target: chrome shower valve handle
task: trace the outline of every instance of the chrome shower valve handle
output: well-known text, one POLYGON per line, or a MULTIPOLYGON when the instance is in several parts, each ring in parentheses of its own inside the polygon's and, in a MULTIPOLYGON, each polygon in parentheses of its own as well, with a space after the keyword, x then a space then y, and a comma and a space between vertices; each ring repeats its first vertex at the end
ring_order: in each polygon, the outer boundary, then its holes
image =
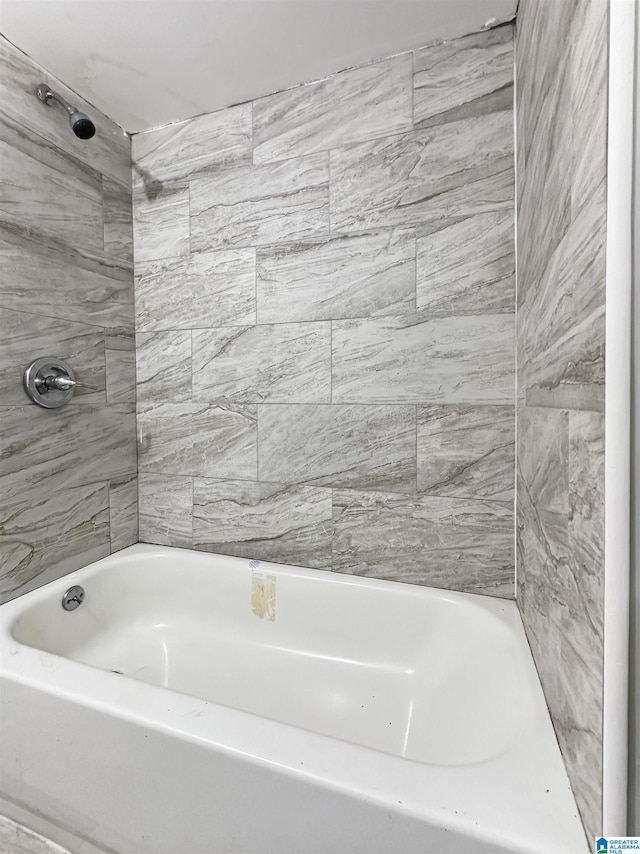
MULTIPOLYGON (((77 381, 67 374, 59 374, 47 376, 44 380, 40 381, 45 387, 42 391, 42 393, 56 389, 66 391, 70 389, 81 388, 92 390, 98 390, 97 386, 77 381)), ((38 378, 35 383, 39 383, 38 378)))
POLYGON ((34 403, 48 409, 59 408, 70 401, 76 388, 82 388, 90 390, 98 390, 97 386, 77 381, 73 372, 62 360, 56 357, 43 357, 36 360, 26 368, 23 378, 23 382, 26 393, 34 403))

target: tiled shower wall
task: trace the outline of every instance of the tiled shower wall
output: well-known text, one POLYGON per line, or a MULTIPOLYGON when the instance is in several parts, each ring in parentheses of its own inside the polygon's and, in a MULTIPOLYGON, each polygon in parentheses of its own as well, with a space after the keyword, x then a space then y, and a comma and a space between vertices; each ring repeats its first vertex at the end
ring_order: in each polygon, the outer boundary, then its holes
POLYGON ((331 78, 134 137, 134 210, 140 495, 140 539, 146 541, 503 596, 513 596, 514 322, 513 33, 510 25, 337 74, 331 78))
POLYGON ((120 129, 72 93, 5 40, 0 38, 0 359, 3 375, 0 387, 0 602, 81 566, 137 540, 134 341, 130 155, 130 142, 120 129), (95 391, 79 391, 65 408, 48 411, 30 402, 22 387, 22 371, 34 358, 51 355, 66 358, 79 379, 99 388, 95 391), (39 82, 46 82, 93 117, 98 132, 89 142, 76 139, 63 112, 40 103, 34 91, 39 82))
POLYGON ((558 3, 541 0, 521 0, 517 20, 518 274, 518 602, 587 833, 593 837, 601 832, 604 522, 604 377, 607 85, 607 4, 601 0, 574 0, 558 3))

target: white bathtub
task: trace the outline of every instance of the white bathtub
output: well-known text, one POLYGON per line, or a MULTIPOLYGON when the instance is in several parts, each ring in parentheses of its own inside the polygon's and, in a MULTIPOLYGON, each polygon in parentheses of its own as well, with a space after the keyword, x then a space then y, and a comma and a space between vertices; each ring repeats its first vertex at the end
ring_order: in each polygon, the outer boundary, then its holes
POLYGON ((0 607, 1 656, 0 687, 0 810, 80 854, 102 851, 124 854, 379 854, 536 852, 572 854, 588 850, 515 604, 507 601, 154 546, 136 545, 0 607), (74 583, 85 587, 84 603, 71 613, 60 606, 63 593, 74 583))

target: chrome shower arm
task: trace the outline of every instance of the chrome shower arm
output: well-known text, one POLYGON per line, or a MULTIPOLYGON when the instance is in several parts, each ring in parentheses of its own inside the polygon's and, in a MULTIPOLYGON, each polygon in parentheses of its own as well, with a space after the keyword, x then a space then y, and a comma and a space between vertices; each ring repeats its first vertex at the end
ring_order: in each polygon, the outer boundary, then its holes
POLYGON ((56 92, 48 88, 44 83, 37 87, 37 94, 40 100, 50 106, 53 106, 52 101, 56 101, 59 104, 71 115, 76 112, 76 108, 75 108, 61 96, 56 92))

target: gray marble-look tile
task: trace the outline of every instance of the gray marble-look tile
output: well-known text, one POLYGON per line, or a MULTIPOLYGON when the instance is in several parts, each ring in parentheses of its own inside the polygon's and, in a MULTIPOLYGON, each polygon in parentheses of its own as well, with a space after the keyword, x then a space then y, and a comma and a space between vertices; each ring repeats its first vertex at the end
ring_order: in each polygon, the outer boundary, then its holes
POLYGON ((112 258, 117 258, 129 265, 133 265, 133 234, 132 211, 132 194, 130 181, 126 186, 103 176, 102 188, 103 196, 104 244, 105 256, 112 258))
POLYGON ((75 250, 43 244, 36 239, 26 239, 22 236, 4 232, 0 225, 0 304, 5 308, 41 315, 50 319, 52 325, 61 320, 88 323, 107 328, 132 326, 133 314, 133 275, 131 271, 110 262, 90 258, 75 250))
POLYGON ((560 70, 566 61, 569 49, 573 50, 571 27, 576 14, 576 0, 558 3, 545 0, 528 0, 519 11, 516 29, 516 64, 519 131, 518 135, 519 145, 527 154, 533 148, 545 148, 551 139, 547 134, 539 136, 536 127, 553 90, 560 70))
POLYGON ((27 489, 38 488, 49 494, 62 487, 68 487, 134 475, 136 471, 135 445, 132 440, 135 430, 135 407, 129 403, 100 408, 73 402, 57 410, 46 410, 33 404, 2 409, 0 423, 0 493, 6 501, 17 501, 27 489))
POLYGON ((254 142, 254 163, 263 163, 332 148, 412 129, 412 55, 406 53, 370 65, 345 71, 313 84, 300 86, 259 99, 253 102, 254 142))
POLYGON ((257 430, 255 405, 198 405, 193 403, 173 404, 168 403, 146 407, 138 406, 138 471, 183 475, 192 475, 255 480, 257 476, 257 430))
POLYGON ((4 854, 72 854, 68 850, 24 826, 15 822, 4 816, 0 816, 0 851, 4 854))
POLYGON ((515 253, 514 210, 509 208, 505 210, 476 215, 435 232, 424 234, 418 229, 417 242, 416 300, 418 309, 428 309, 430 316, 468 314, 511 313, 515 312, 515 253))
MULTIPOLYGON (((608 5, 604 2, 583 2, 575 3, 575 14, 571 22, 571 40, 572 48, 570 77, 574 145, 570 146, 573 160, 571 190, 571 207, 574 218, 607 178, 608 95, 608 5)), ((603 232, 601 239, 606 239, 603 232)))
POLYGON ((132 194, 133 202, 133 226, 135 263, 176 257, 190 254, 190 192, 188 183, 163 184, 147 189, 135 189, 132 194))
POLYGON ((519 479, 518 492, 518 572, 524 583, 525 601, 519 605, 563 754, 570 771, 579 808, 586 823, 598 820, 600 805, 602 706, 594 698, 602 695, 603 552, 604 418, 602 414, 521 407, 519 411, 518 442, 519 479))
POLYGON ((600 830, 598 818, 601 807, 602 756, 600 748, 602 729, 602 707, 596 702, 588 711, 589 698, 598 697, 603 680, 604 570, 604 490, 605 480, 604 461, 604 413, 570 412, 569 417, 569 518, 568 537, 571 565, 565 598, 571 609, 571 629, 563 624, 561 630, 576 660, 574 669, 573 662, 567 657, 576 687, 568 698, 559 692, 555 695, 564 712, 556 710, 560 743, 571 768, 578 805, 587 825, 594 834, 600 830))
POLYGON ((606 226, 605 188, 603 184, 592 199, 584 205, 555 250, 544 274, 534 288, 528 290, 519 306, 519 334, 518 338, 519 386, 522 395, 534 391, 553 392, 553 406, 577 405, 582 398, 584 408, 604 399, 605 302, 604 297, 605 271, 605 240, 595 239, 595 234, 604 237, 606 226), (562 394, 566 387, 567 397, 562 394))
POLYGON ((532 132, 536 138, 546 142, 528 147, 524 129, 526 118, 525 104, 517 113, 518 135, 520 151, 518 169, 518 297, 519 304, 543 276, 555 249, 561 242, 571 221, 572 147, 574 117, 571 102, 570 79, 567 62, 563 61, 558 68, 556 77, 550 83, 551 87, 542 102, 539 116, 532 132))
POLYGON ((329 322, 271 324, 248 327, 226 327, 193 331, 193 401, 206 402, 224 399, 253 403, 268 402, 308 402, 329 403, 331 394, 331 326, 329 322))
MULTIPOLYGON (((65 148, 52 145, 50 137, 32 134, 16 122, 14 117, 4 115, 0 107, 0 140, 5 150, 14 150, 19 157, 24 157, 30 164, 28 168, 42 170, 42 174, 47 174, 52 182, 63 181, 70 179, 86 187, 93 197, 102 197, 103 185, 103 176, 93 165, 81 161, 65 148)), ((62 209, 67 201, 66 197, 61 196, 57 207, 62 209)), ((3 176, 9 164, 0 163, 3 176)))
POLYGON ((85 170, 72 170, 69 158, 61 158, 55 169, 52 163, 43 162, 0 140, 0 178, 3 189, 0 201, 0 218, 5 228, 25 230, 45 242, 51 238, 69 246, 80 247, 86 252, 102 253, 104 242, 102 198, 102 190, 99 180, 85 170))
POLYGON ((116 551, 138 542, 138 484, 137 477, 111 481, 109 485, 109 502, 110 536, 111 552, 116 551))
POLYGON ((194 175, 230 166, 251 163, 252 125, 252 103, 245 103, 134 135, 132 141, 133 176, 135 185, 139 186, 149 180, 162 182, 190 178, 194 175))
POLYGON ((137 401, 142 404, 170 402, 175 403, 190 401, 192 397, 192 361, 191 332, 187 330, 142 333, 138 332, 136 336, 136 383, 137 401))
POLYGON ((107 404, 136 403, 135 340, 134 334, 126 330, 114 330, 106 333, 105 338, 106 384, 107 404))
POLYGON ((514 318, 508 315, 466 316, 428 319, 428 312, 395 317, 337 321, 332 323, 333 383, 332 400, 337 403, 454 403, 509 404, 514 403, 514 318))
POLYGON ((512 508, 507 503, 428 496, 413 496, 379 492, 359 492, 352 490, 333 490, 333 511, 334 531, 332 569, 341 572, 504 597, 513 597, 513 575, 514 569, 512 508))
POLYGON ((604 438, 605 432, 604 413, 582 412, 569 412, 569 442, 568 455, 569 477, 568 485, 569 505, 568 529, 570 550, 581 584, 581 596, 591 624, 598 638, 603 638, 603 616, 604 550, 605 535, 604 526, 604 500, 605 466, 604 438))
POLYGON ((417 126, 430 126, 466 117, 502 110, 513 111, 513 29, 510 24, 439 44, 429 46, 414 52, 414 121, 417 126))
POLYGON ((108 483, 71 486, 61 483, 52 490, 37 484, 25 485, 13 495, 14 500, 3 501, 0 505, 0 596, 4 597, 27 584, 33 584, 52 564, 87 552, 109 542, 109 514, 108 483))
POLYGON ((14 121, 24 135, 25 131, 33 138, 44 138, 61 151, 68 152, 75 158, 103 174, 125 184, 130 180, 130 140, 124 131, 95 108, 38 65, 4 38, 0 37, 0 63, 2 67, 0 78, 0 111, 4 116, 4 121, 14 121), (58 110, 48 108, 35 96, 35 88, 41 80, 45 80, 66 99, 91 117, 96 126, 96 134, 90 142, 79 139, 72 133, 58 110))
POLYGON ((260 248, 257 253, 257 309, 259 322, 302 321, 397 314, 416 309, 415 229, 398 228, 359 235, 342 236, 322 242, 308 242, 260 248))
POLYGON ((414 406, 320 405, 263 405, 258 407, 258 455, 260 480, 330 487, 348 487, 416 493, 416 412, 414 406))
POLYGON ((323 153, 261 166, 249 166, 230 169, 208 176, 194 178, 191 183, 191 247, 194 252, 234 246, 248 246, 329 236, 329 187, 328 155, 323 153))
POLYGON ((603 528, 604 292, 606 217, 607 59, 607 4, 594 0, 553 3, 529 0, 519 5, 517 30, 518 252, 518 535, 518 602, 574 793, 588 837, 600 833, 602 825, 602 690, 603 528))
POLYGON ((525 580, 525 586, 536 583, 542 577, 547 559, 556 564, 566 561, 567 543, 566 527, 569 509, 568 492, 568 412, 556 409, 536 409, 518 406, 517 450, 518 482, 518 533, 522 555, 524 559, 518 570, 525 580))
POLYGON ((361 231, 371 227, 428 223, 440 229, 447 222, 460 220, 475 214, 512 208, 513 202, 513 131, 511 114, 500 112, 462 120, 435 127, 350 146, 330 152, 331 183, 330 188, 331 227, 333 233, 361 231))
POLYGON ((42 586, 65 576, 75 571, 110 555, 110 543, 108 541, 83 551, 73 551, 69 556, 59 559, 55 556, 49 555, 49 560, 41 572, 29 581, 8 593, 0 595, 0 604, 16 598, 42 586))
POLYGON ((136 264, 136 327, 140 332, 167 329, 192 329, 231 325, 248 325, 256 323, 256 265, 254 248, 213 252, 203 252, 174 259, 136 264))
POLYGON ((219 480, 196 478, 194 482, 194 503, 193 538, 194 548, 225 554, 329 570, 331 563, 332 508, 331 490, 310 487, 268 483, 253 483, 235 480, 219 480))
POLYGON ((140 472, 138 479, 139 523, 139 542, 186 548, 192 548, 193 514, 193 478, 184 476, 170 476, 159 474, 140 472))
POLYGON ((515 474, 515 414, 513 406, 477 406, 465 407, 447 405, 439 406, 417 407, 417 475, 418 491, 434 495, 474 498, 483 498, 513 502, 515 474))
POLYGON ((61 320, 54 321, 39 314, 29 314, 3 308, 0 341, 0 363, 6 378, 0 388, 0 406, 23 405, 30 403, 22 383, 24 369, 35 359, 44 356, 56 356, 66 361, 74 372, 78 381, 97 386, 97 391, 80 388, 74 393, 74 402, 98 405, 105 400, 105 366, 104 331, 98 327, 61 320))

